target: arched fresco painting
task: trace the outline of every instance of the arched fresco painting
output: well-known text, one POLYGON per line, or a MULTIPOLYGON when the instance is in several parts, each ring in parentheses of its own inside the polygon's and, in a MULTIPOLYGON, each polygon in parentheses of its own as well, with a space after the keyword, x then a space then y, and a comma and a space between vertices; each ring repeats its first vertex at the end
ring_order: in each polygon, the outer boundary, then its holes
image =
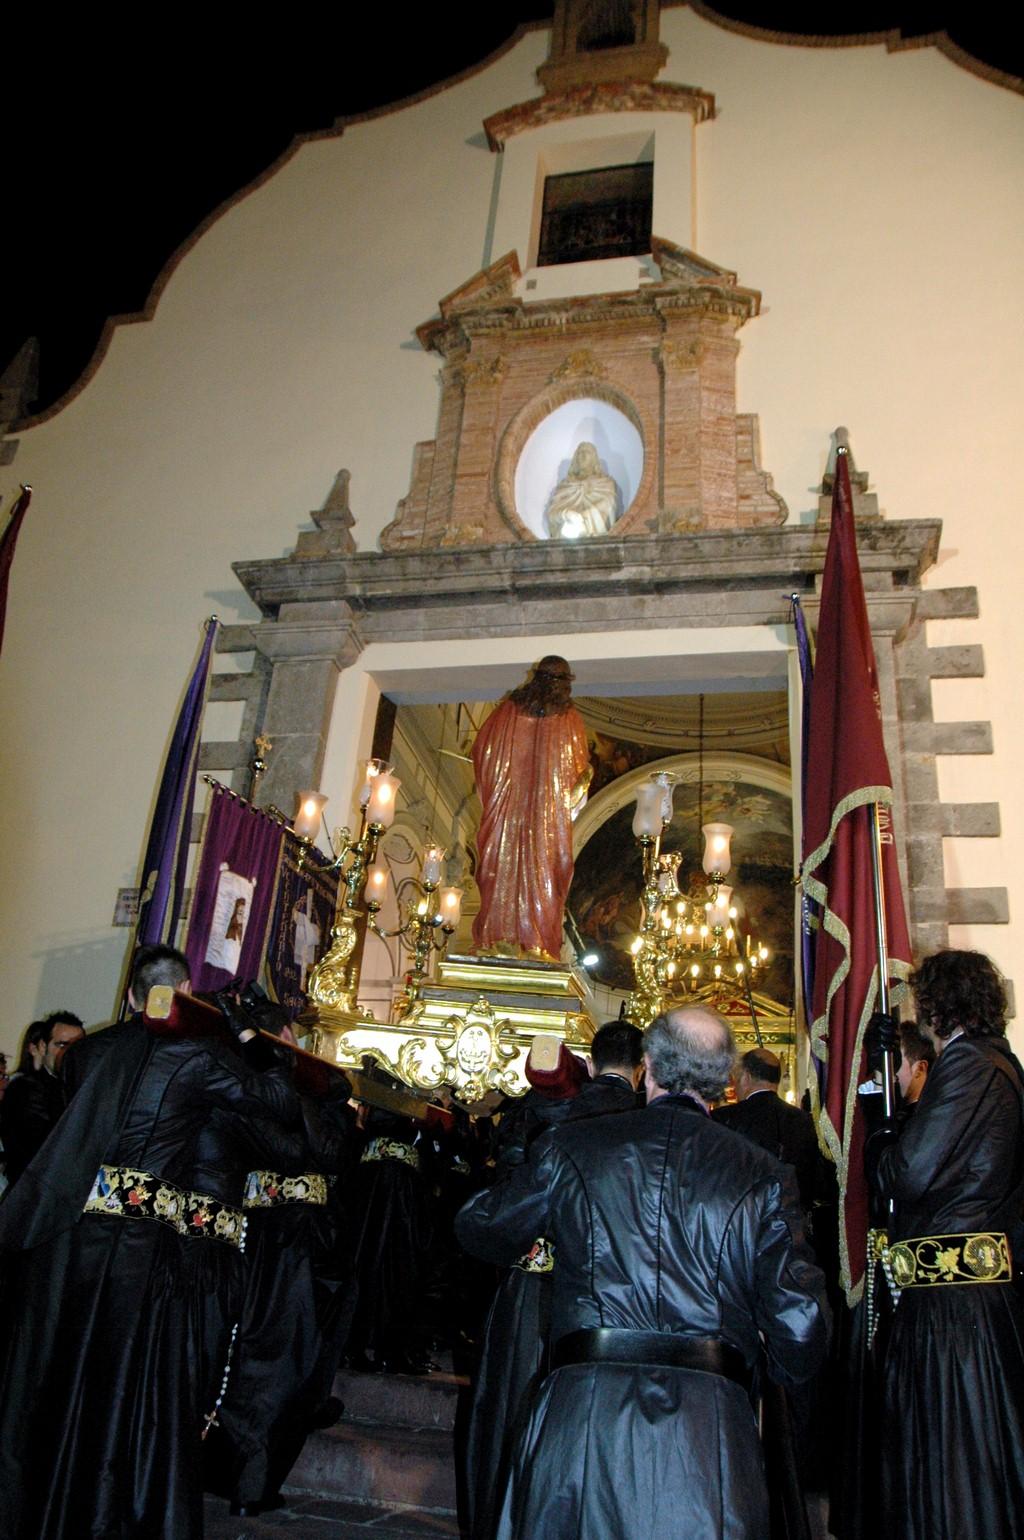
MULTIPOLYGON (((700 878, 702 844, 700 822, 723 821, 733 825, 731 882, 740 911, 739 924, 770 947, 770 962, 757 980, 757 990, 786 1005, 793 1001, 794 936, 793 845, 791 799, 783 790, 762 784, 764 777, 748 766, 727 767, 720 759, 705 772, 701 820, 697 769, 688 755, 681 770, 679 758, 646 764, 644 774, 669 763, 683 777, 675 789, 673 821, 662 840, 663 850, 683 852, 679 875, 681 889, 700 878)), ((597 800, 588 811, 596 824, 576 854, 575 872, 567 907, 587 950, 597 954, 598 962, 589 969, 593 977, 607 987, 628 992, 633 986, 632 960, 629 948, 640 926, 642 877, 640 853, 631 829, 635 803, 632 797, 623 804, 621 794, 609 803, 609 816, 599 823, 597 800)))

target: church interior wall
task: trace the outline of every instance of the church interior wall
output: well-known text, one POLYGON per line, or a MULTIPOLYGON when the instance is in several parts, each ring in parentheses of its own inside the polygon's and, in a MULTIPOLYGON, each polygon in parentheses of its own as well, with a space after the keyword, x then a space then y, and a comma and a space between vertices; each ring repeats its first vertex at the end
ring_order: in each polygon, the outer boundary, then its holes
MULTIPOLYGON (((485 145, 483 118, 537 94, 533 72, 546 55, 546 33, 533 31, 488 66, 448 90, 305 146, 212 223, 171 273, 151 321, 118 327, 102 364, 81 392, 53 416, 20 431, 15 460, 0 472, 5 509, 18 480, 32 481, 36 499, 19 540, 1 665, 4 1049, 35 1014, 66 1005, 97 1021, 110 1010, 128 932, 110 929, 116 889, 135 883, 154 788, 203 617, 255 618, 232 561, 283 554, 321 504, 340 464, 351 468, 356 540, 370 551, 407 491, 414 444, 436 434, 438 365, 414 340, 441 297, 499 255, 506 209, 495 155, 485 145)), ((953 927, 950 941, 986 949, 1014 973, 1024 890, 1024 831, 1016 765, 1024 752, 1024 723, 1015 707, 1022 642, 1020 521, 1015 500, 1021 410, 1019 272, 1024 269, 1024 124, 1019 99, 966 73, 932 51, 775 46, 729 33, 681 7, 663 12, 664 77, 715 93, 719 116, 694 128, 696 197, 680 171, 680 216, 702 254, 765 296, 762 314, 740 333, 738 409, 760 414, 762 461, 797 522, 815 511, 831 433, 841 421, 889 519, 942 517, 943 551, 925 586, 976 585, 980 620, 929 621, 930 644, 983 644, 985 678, 935 680, 936 719, 991 722, 995 753, 939 760, 942 798, 999 801, 1002 834, 989 840, 946 839, 947 878, 955 886, 1007 885, 1010 925, 953 927)), ((628 639, 515 637, 453 647, 445 668, 490 661, 517 679, 542 649, 587 661, 594 646, 621 652, 628 639)), ((342 673, 324 774, 335 789, 358 756, 347 713, 355 673, 342 673)))

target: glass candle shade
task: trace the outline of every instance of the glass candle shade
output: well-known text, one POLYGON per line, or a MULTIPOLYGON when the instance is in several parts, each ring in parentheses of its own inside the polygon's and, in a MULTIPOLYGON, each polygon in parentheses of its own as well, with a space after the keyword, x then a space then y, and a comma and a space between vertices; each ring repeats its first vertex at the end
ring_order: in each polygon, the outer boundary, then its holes
POLYGON ((670 772, 659 772, 652 777, 654 783, 660 787, 662 796, 661 814, 662 822, 666 825, 671 822, 673 815, 673 799, 675 782, 670 772))
POLYGON ((388 878, 388 868, 380 864, 374 864, 368 869, 364 891, 367 902, 377 905, 381 905, 386 897, 388 878))
POLYGON ((701 828, 705 838, 705 846, 702 863, 704 872, 709 875, 717 873, 723 876, 729 871, 731 863, 730 844, 734 830, 732 826, 724 823, 707 823, 701 828))
POLYGON ((442 863, 446 852, 440 847, 431 843, 424 851, 422 862, 421 874, 423 883, 429 886, 436 886, 440 879, 442 863))
POLYGON ((368 823, 377 824, 386 829, 390 827, 395 815, 397 794, 401 783, 398 778, 385 771, 372 778, 366 813, 368 823))
POLYGON ((384 759, 372 758, 365 763, 365 780, 360 793, 359 806, 365 810, 369 800, 374 779, 380 774, 390 771, 390 767, 384 759))
POLYGON ((293 823, 293 831, 299 838, 310 841, 315 840, 320 829, 322 811, 328 800, 327 796, 315 790, 309 790, 298 793, 298 810, 293 823))
POLYGON ((636 808, 632 825, 632 831, 635 837, 659 837, 662 831, 663 787, 654 782, 645 782, 637 789, 636 808))
POLYGON ((441 887, 438 895, 441 920, 444 928, 454 930, 458 925, 461 914, 461 905, 463 897, 463 890, 458 887, 441 887))

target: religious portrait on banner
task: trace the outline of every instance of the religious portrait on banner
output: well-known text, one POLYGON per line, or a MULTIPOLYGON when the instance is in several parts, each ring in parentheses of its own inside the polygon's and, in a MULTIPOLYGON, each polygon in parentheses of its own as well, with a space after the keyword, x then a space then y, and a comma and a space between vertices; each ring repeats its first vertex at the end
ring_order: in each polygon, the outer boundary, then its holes
POLYGON ((228 868, 227 864, 223 862, 218 879, 211 927, 204 958, 206 963, 237 976, 255 883, 228 868))
POLYGON ((318 851, 305 847, 290 833, 286 833, 266 952, 266 980, 273 997, 288 1010, 293 1019, 305 1008, 309 974, 328 948, 337 903, 338 877, 318 851))

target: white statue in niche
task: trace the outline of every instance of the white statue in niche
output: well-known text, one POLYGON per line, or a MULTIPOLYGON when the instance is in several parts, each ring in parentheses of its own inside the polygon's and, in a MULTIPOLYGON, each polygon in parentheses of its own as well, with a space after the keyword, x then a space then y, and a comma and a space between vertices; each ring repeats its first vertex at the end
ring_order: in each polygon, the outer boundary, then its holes
POLYGON ((619 502, 619 490, 615 481, 604 472, 595 444, 585 441, 577 447, 566 475, 553 492, 546 515, 551 538, 585 538, 606 534, 617 517, 619 502))

